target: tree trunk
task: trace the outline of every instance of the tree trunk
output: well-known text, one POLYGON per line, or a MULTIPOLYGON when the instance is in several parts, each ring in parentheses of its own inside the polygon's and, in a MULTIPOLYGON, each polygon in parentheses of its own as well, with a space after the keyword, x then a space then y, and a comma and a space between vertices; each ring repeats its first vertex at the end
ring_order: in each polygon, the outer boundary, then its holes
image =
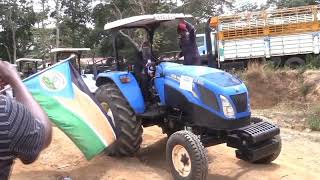
POLYGON ((45 11, 45 0, 43 0, 41 1, 42 5, 42 17, 41 18, 42 28, 44 31, 45 26, 44 25, 44 16, 43 18, 45 11))
MULTIPOLYGON (((59 48, 60 30, 59 29, 59 0, 56 0, 56 48, 59 48)), ((57 53, 55 53, 54 58, 54 63, 57 62, 57 53)))
POLYGON ((12 34, 13 48, 13 60, 12 64, 15 64, 17 58, 17 54, 16 39, 16 32, 15 27, 12 27, 12 34))
MULTIPOLYGON (((12 33, 12 40, 13 54, 13 58, 11 63, 14 64, 15 64, 17 56, 16 53, 17 55, 16 38, 16 33, 15 24, 12 19, 12 8, 10 8, 9 15, 9 22, 12 33)), ((14 5, 16 5, 16 2, 14 2, 14 5)))
POLYGON ((7 46, 3 44, 3 45, 5 48, 6 49, 9 61, 10 62, 12 62, 11 56, 8 46, 7 46))

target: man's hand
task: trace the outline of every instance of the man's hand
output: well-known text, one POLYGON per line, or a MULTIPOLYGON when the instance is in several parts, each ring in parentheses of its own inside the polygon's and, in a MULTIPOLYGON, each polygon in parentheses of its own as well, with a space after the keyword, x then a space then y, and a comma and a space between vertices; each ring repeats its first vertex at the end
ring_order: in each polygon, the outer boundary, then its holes
POLYGON ((0 81, 1 83, 7 85, 5 84, 10 84, 12 86, 18 82, 16 81, 20 81, 20 78, 15 67, 11 64, 5 61, 0 61, 0 81))
POLYGON ((4 89, 7 84, 8 83, 4 82, 0 77, 0 90, 4 89))

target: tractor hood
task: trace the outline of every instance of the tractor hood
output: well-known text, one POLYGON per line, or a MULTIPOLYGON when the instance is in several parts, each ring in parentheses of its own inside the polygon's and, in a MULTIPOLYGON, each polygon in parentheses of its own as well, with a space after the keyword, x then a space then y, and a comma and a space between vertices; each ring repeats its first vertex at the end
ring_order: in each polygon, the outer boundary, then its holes
MULTIPOLYGON (((247 89, 244 83, 239 79, 231 74, 218 69, 201 66, 190 66, 173 63, 169 63, 162 63, 157 67, 156 76, 160 77, 164 77, 164 84, 173 88, 187 98, 188 102, 196 106, 201 107, 224 119, 238 119, 250 117, 250 102, 247 89)), ((160 98, 165 99, 165 95, 160 93, 160 98)), ((164 99, 163 103, 166 103, 164 99)))
POLYGON ((180 78, 174 76, 186 76, 194 78, 194 82, 198 82, 200 84, 211 84, 220 87, 226 87, 237 86, 242 84, 242 81, 237 78, 234 76, 224 71, 217 69, 201 66, 187 66, 179 64, 173 63, 163 63, 160 65, 164 75, 167 77, 176 78, 180 78))

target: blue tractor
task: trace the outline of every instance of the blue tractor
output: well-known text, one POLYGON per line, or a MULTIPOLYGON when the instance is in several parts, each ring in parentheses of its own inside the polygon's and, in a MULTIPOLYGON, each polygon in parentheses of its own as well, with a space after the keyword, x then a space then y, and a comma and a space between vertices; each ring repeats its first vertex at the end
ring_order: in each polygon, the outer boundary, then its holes
MULTIPOLYGON (((132 156, 139 150, 142 139, 143 127, 158 125, 169 137, 166 148, 167 160, 169 166, 175 179, 188 180, 201 180, 206 179, 208 168, 205 147, 224 143, 228 146, 236 149, 236 157, 245 161, 256 163, 269 163, 277 158, 281 150, 280 130, 277 126, 258 118, 251 117, 250 102, 246 86, 240 79, 222 70, 201 66, 190 66, 169 62, 164 62, 152 56, 152 63, 146 66, 153 74, 133 70, 138 66, 122 71, 118 70, 101 73, 97 76, 96 84, 98 88, 95 94, 98 100, 112 119, 119 132, 119 137, 108 153, 115 156, 132 156)), ((117 42, 116 38, 119 30, 131 28, 142 28, 147 31, 152 51, 152 41, 155 30, 161 23, 189 17, 189 15, 179 14, 156 14, 154 15, 144 15, 127 18, 106 24, 104 29, 113 31, 115 56, 118 60, 117 42)))

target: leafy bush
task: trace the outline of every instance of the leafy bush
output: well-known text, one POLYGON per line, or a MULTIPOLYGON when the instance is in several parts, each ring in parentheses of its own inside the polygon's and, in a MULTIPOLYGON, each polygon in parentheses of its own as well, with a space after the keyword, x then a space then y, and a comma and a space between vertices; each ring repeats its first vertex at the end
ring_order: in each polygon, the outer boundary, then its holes
POLYGON ((306 63, 305 68, 308 69, 319 69, 320 67, 320 59, 319 55, 316 55, 308 54, 306 58, 306 63))
POLYGON ((307 117, 307 121, 309 128, 313 130, 320 131, 320 107, 319 105, 314 107, 313 107, 309 113, 309 115, 307 117))

